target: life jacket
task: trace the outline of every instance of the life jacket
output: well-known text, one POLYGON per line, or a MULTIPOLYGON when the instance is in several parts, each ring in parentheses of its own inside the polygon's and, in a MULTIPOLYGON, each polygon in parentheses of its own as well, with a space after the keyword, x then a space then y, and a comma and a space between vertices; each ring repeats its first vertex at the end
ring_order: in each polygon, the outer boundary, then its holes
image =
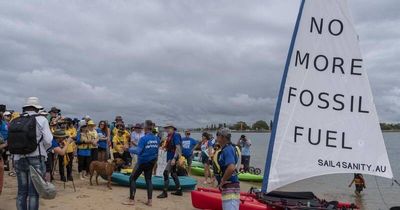
POLYGON ((170 135, 166 141, 166 143, 165 147, 168 152, 175 152, 176 148, 175 142, 173 140, 174 136, 177 135, 178 135, 180 144, 181 144, 181 137, 179 133, 175 133, 175 131, 171 136, 170 135))
POLYGON ((82 141, 84 138, 84 141, 90 140, 88 139, 90 138, 88 133, 84 134, 82 133, 78 134, 80 135, 80 143, 76 143, 78 144, 77 148, 83 150, 90 149, 90 145, 92 144, 89 143, 85 143, 82 141))
MULTIPOLYGON (((216 151, 215 152, 212 160, 214 168, 214 173, 217 175, 221 176, 223 175, 222 173, 221 166, 220 166, 218 161, 220 157, 221 153, 221 152, 223 148, 216 151)), ((240 148, 238 146, 231 144, 229 144, 233 146, 235 150, 235 154, 236 158, 235 159, 237 163, 235 164, 238 164, 239 157, 241 156, 240 148)))

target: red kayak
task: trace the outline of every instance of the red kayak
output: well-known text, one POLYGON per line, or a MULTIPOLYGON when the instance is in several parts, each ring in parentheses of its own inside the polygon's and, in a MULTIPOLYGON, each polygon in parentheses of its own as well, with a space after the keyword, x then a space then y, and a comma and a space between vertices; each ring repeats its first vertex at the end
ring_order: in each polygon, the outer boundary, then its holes
MULTIPOLYGON (((311 194, 307 192, 297 193, 277 192, 272 194, 268 194, 269 201, 265 202, 260 201, 255 193, 246 193, 242 192, 240 195, 240 201, 241 199, 240 208, 242 210, 276 210, 285 209, 289 207, 287 202, 283 203, 282 204, 283 196, 284 195, 291 198, 287 198, 287 200, 296 200, 296 206, 298 206, 299 200, 293 198, 307 194, 309 198, 311 194)), ((193 207, 199 209, 203 209, 222 210, 222 204, 220 191, 218 189, 206 188, 199 188, 196 190, 191 192, 192 202, 193 207)), ((347 203, 335 202, 336 207, 339 209, 358 209, 354 204, 347 203)), ((327 209, 322 207, 317 208, 312 209, 327 209)), ((312 200, 314 203, 315 205, 315 200, 312 200)), ((313 199, 316 199, 315 195, 313 199)))

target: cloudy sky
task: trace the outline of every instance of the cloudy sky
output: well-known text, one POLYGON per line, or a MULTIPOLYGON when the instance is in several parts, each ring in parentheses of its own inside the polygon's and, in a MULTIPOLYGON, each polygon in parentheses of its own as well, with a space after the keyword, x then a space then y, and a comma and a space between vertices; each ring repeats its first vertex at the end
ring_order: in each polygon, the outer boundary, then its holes
MULTIPOLYGON (((96 119, 112 119, 120 113, 129 124, 151 118, 159 123, 172 122, 182 127, 204 126, 211 122, 235 122, 239 120, 253 122, 259 119, 270 120, 274 111, 276 98, 285 60, 299 5, 300 0, 248 1, 161 1, 36 1, 30 4, 23 1, 1 1, 0 6, 0 72, 1 76, 0 101, 12 109, 19 110, 27 96, 38 96, 45 107, 58 106, 67 116, 81 116, 87 113, 96 119)), ((364 58, 364 66, 367 70, 381 121, 400 121, 400 12, 400 2, 396 0, 375 1, 351 0, 350 5, 364 58)))

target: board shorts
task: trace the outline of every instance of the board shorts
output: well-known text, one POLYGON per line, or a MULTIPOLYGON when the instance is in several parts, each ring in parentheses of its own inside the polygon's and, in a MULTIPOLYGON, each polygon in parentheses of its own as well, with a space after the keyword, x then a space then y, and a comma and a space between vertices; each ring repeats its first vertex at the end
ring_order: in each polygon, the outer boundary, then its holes
POLYGON ((188 166, 191 166, 192 165, 193 157, 194 159, 193 155, 188 156, 182 155, 186 158, 188 166))
POLYGON ((230 183, 223 185, 221 191, 222 199, 222 205, 224 210, 226 209, 233 210, 239 210, 240 198, 240 184, 238 183, 230 183))

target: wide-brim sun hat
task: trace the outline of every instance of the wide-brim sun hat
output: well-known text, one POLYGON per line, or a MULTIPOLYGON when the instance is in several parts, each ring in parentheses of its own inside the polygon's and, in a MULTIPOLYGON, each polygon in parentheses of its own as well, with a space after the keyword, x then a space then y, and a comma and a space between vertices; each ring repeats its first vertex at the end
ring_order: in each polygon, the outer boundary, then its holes
POLYGON ((53 137, 58 138, 67 138, 68 136, 65 132, 64 130, 60 129, 56 129, 53 134, 53 137))
POLYGON ((23 108, 29 107, 33 107, 37 109, 43 109, 43 105, 42 107, 40 104, 39 98, 35 97, 29 97, 26 99, 25 106, 24 104, 23 108))
POLYGON ((11 112, 7 111, 6 110, 3 114, 3 116, 11 116, 11 112))
POLYGON ((96 125, 93 120, 89 120, 87 123, 88 126, 92 126, 96 125))
POLYGON ((172 123, 167 123, 163 128, 167 129, 168 128, 174 128, 174 130, 178 130, 177 129, 172 123))
POLYGON ((49 112, 50 113, 60 113, 61 111, 61 110, 55 107, 52 107, 49 112))

